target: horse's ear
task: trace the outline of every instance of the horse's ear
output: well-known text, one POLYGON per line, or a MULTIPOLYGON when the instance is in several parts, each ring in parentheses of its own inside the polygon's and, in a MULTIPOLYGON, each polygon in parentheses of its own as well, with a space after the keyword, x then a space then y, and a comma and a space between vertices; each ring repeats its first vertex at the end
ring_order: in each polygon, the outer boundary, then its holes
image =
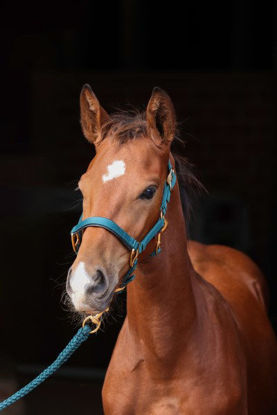
POLYGON ((175 115, 175 111, 171 100, 167 93, 161 89, 157 87, 155 87, 152 92, 152 94, 147 107, 146 113, 147 127, 148 133, 158 147, 169 147, 174 138, 175 134, 176 120, 175 115))
POLYGON ((109 116, 99 103, 98 99, 96 97, 89 84, 85 84, 81 90, 80 99, 81 124, 83 133, 87 140, 95 145, 99 144, 102 139, 101 134, 101 126, 109 120, 109 116))

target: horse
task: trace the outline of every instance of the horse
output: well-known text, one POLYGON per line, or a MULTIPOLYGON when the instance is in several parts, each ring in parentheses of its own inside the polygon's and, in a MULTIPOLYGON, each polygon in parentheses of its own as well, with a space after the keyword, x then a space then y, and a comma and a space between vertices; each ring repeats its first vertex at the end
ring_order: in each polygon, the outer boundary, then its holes
POLYGON ((170 149, 176 134, 176 120, 174 106, 168 94, 159 88, 154 88, 144 113, 118 113, 107 115, 90 86, 86 84, 82 89, 80 97, 81 127, 85 138, 95 146, 96 154, 78 184, 83 196, 83 213, 77 239, 78 249, 76 258, 69 270, 66 283, 67 292, 75 310, 86 315, 102 314, 109 306, 116 293, 127 285, 127 314, 117 340, 105 378, 102 393, 104 415, 156 415, 191 414, 220 415, 271 415, 277 413, 277 341, 267 315, 267 290, 264 276, 252 260, 243 253, 226 246, 201 244, 187 239, 186 222, 182 209, 178 179, 172 186, 172 177, 175 173, 175 161, 170 149), (126 241, 128 237, 133 241, 143 241, 148 238, 148 244, 141 249, 131 249, 126 241), (161 208, 167 187, 170 191, 166 209, 161 208), (137 264, 135 278, 131 283, 130 273, 137 264), (156 233, 149 236, 156 224, 160 224, 156 233))

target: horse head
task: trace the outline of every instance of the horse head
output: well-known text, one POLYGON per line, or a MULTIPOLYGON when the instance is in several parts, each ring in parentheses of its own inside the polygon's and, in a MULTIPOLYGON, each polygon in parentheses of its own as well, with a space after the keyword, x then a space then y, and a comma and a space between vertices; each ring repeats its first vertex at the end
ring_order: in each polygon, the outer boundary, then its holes
MULTIPOLYGON (((140 241, 159 219, 164 186, 168 173, 168 162, 170 154, 170 146, 175 134, 175 115, 172 103, 168 95, 159 88, 154 88, 145 113, 128 114, 123 112, 110 115, 103 109, 89 85, 84 85, 80 96, 81 124, 84 135, 95 147, 96 154, 90 163, 87 170, 82 176, 78 185, 83 197, 83 211, 82 220, 93 217, 107 218, 112 221, 133 238, 140 241)), ((82 239, 74 262, 69 270, 67 278, 67 292, 76 311, 90 314, 104 311, 109 305, 115 292, 129 268, 130 252, 119 239, 102 227, 86 227, 82 232, 82 239)))

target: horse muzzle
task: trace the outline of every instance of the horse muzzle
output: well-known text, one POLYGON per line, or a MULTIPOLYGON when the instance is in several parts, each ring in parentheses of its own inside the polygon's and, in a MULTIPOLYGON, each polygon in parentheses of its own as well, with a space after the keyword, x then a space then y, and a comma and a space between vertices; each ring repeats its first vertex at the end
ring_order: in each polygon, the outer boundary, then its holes
POLYGON ((80 262, 74 269, 71 267, 68 272, 66 286, 66 290, 76 311, 89 313, 102 312, 108 307, 112 299, 114 288, 117 283, 117 277, 113 275, 109 275, 107 271, 103 268, 95 268, 92 272, 88 272, 84 262, 80 262))

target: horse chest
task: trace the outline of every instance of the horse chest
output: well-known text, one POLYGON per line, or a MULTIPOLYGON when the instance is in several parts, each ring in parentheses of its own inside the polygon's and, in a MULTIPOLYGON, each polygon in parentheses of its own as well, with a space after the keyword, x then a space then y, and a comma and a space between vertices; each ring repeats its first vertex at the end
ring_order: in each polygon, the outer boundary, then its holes
POLYGON ((238 396, 233 396, 225 390, 220 393, 220 388, 212 390, 208 395, 201 386, 193 384, 195 382, 178 382, 174 386, 169 382, 158 385, 141 376, 139 382, 137 378, 131 379, 125 379, 125 385, 119 381, 119 387, 116 391, 111 388, 108 392, 108 396, 104 397, 104 403, 105 415, 202 415, 205 407, 205 414, 210 415, 219 415, 223 414, 234 415, 246 415, 247 411, 244 401, 238 396))
POLYGON ((149 378, 142 368, 138 368, 137 373, 133 373, 123 379, 123 375, 119 377, 117 382, 112 381, 109 388, 104 388, 103 399, 105 415, 175 415, 179 415, 184 413, 181 408, 180 404, 181 400, 177 393, 175 394, 171 394, 164 385, 155 385, 149 378))
MULTIPOLYGON (((208 415, 216 415, 224 413, 231 415, 241 415, 246 413, 244 399, 242 395, 243 385, 240 385, 239 372, 233 369, 236 363, 231 365, 231 371, 222 370, 218 367, 210 367, 202 371, 189 369, 188 365, 181 360, 178 366, 178 375, 171 376, 166 371, 164 376, 157 378, 150 369, 141 349, 137 346, 124 343, 118 342, 106 378, 103 392, 105 415, 185 415, 189 414, 198 415, 202 414, 203 406, 208 415)), ((221 358, 221 362, 226 366, 226 359, 221 358)))

